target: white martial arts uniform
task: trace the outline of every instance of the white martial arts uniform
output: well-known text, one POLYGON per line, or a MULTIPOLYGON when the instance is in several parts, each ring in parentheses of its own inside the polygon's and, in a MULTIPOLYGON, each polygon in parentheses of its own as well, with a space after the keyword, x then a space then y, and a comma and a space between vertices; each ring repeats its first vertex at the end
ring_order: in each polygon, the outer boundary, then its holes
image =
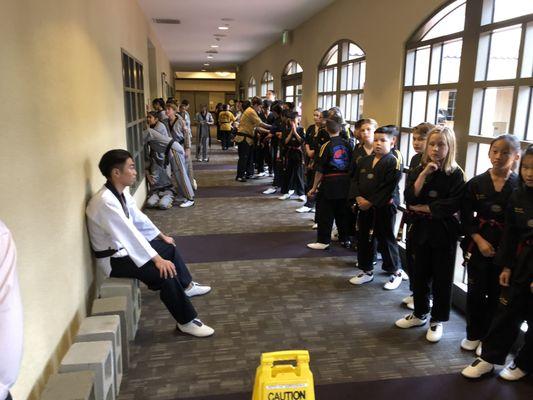
POLYGON ((23 316, 21 299, 16 268, 16 261, 17 257, 15 245, 10 232, 4 224, 0 220, 0 399, 3 400, 7 398, 9 389, 15 382, 18 375, 21 361, 23 340, 23 316))
POLYGON ((95 252, 111 250, 118 250, 114 254, 103 258, 97 258, 98 265, 109 276, 111 270, 110 257, 122 257, 129 256, 137 267, 141 267, 158 254, 152 247, 149 242, 159 235, 160 231, 152 222, 137 206, 132 196, 125 191, 123 195, 124 204, 118 199, 118 194, 111 184, 107 183, 91 198, 86 209, 88 228, 92 248, 95 252))

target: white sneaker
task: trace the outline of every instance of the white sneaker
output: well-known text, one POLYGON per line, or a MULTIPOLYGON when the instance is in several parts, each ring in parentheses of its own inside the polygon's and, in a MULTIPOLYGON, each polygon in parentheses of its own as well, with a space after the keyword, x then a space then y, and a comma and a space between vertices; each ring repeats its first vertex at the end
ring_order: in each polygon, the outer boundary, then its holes
POLYGON ((270 188, 269 188, 262 192, 262 193, 267 195, 276 193, 277 191, 277 189, 273 187, 272 187, 270 188))
POLYGON ((273 173, 269 173, 268 176, 268 177, 272 177, 275 175, 273 173))
POLYGON ((204 295, 210 292, 211 291, 211 287, 207 285, 202 285, 194 281, 190 283, 193 285, 188 289, 185 290, 185 294, 189 297, 199 296, 204 295))
POLYGON ((491 373, 494 369, 494 365, 485 361, 480 358, 476 358, 473 363, 468 366, 461 371, 461 373, 464 377, 472 379, 476 379, 481 377, 484 375, 491 373))
POLYGON ((298 208, 297 207, 296 212, 301 213, 306 213, 311 211, 311 208, 306 206, 303 206, 298 208))
POLYGON ((257 174, 253 177, 256 179, 259 178, 264 177, 266 176, 266 172, 261 172, 257 174))
POLYGON ((287 194, 281 194, 283 195, 277 198, 280 200, 286 200, 290 198, 290 194, 286 193, 287 194))
POLYGON ((312 229, 315 230, 318 228, 318 224, 316 223, 315 222, 312 226, 312 229))
POLYGON ((409 309, 414 311, 415 307, 414 303, 414 299, 413 301, 406 304, 406 307, 409 309))
POLYGON ((214 329, 204 324, 198 319, 194 319, 190 322, 185 324, 177 324, 177 328, 182 332, 196 337, 206 337, 210 336, 214 334, 214 329))
POLYGON ((384 288, 386 290, 394 290, 398 288, 402 282, 402 277, 400 273, 395 274, 391 275, 389 281, 385 283, 384 288))
POLYGON ((292 196, 293 195, 295 191, 293 190, 289 190, 288 192, 289 196, 292 196))
POLYGON ((426 324, 427 322, 427 316, 422 319, 421 319, 417 317, 413 314, 410 314, 396 321, 395 324, 397 327, 405 329, 409 328, 422 326, 426 324))
POLYGON ((349 284, 350 283, 354 285, 361 285, 373 281, 374 277, 373 272, 367 272, 361 271, 360 273, 349 280, 349 284))
POLYGON ((480 343, 480 340, 469 340, 466 338, 461 341, 460 347, 464 350, 468 351, 472 351, 476 350, 480 343))
POLYGON ((302 202, 306 202, 307 200, 307 199, 306 195, 301 195, 297 197, 297 201, 298 200, 302 202))
POLYGON ((336 228, 332 230, 331 239, 333 241, 337 241, 339 240, 338 235, 338 231, 336 228))
POLYGON ((475 351, 476 355, 479 357, 481 357, 482 351, 482 342, 480 342, 475 351))
POLYGON ((517 367, 514 361, 509 364, 500 372, 499 376, 503 379, 507 380, 508 381, 516 381, 521 379, 527 375, 527 372, 524 371, 517 367))
POLYGON ((402 299, 402 303, 407 305, 407 304, 415 302, 414 301, 413 295, 410 295, 402 299))
POLYGON ((198 187, 196 179, 193 179, 193 183, 192 185, 194 190, 196 191, 198 187))
POLYGON ((187 208, 192 206, 194 205, 194 201, 190 200, 188 200, 184 202, 179 205, 179 207, 183 208, 187 208))
POLYGON ((428 330, 426 335, 426 339, 430 342, 434 343, 438 342, 442 338, 443 332, 443 326, 442 322, 431 322, 428 330))
POLYGON ((399 271, 401 274, 402 280, 406 281, 409 280, 409 277, 407 273, 402 269, 399 270, 399 271))
POLYGON ((316 243, 311 243, 307 244, 307 247, 311 249, 318 250, 325 250, 329 248, 329 244, 320 243, 318 242, 314 242, 316 243))

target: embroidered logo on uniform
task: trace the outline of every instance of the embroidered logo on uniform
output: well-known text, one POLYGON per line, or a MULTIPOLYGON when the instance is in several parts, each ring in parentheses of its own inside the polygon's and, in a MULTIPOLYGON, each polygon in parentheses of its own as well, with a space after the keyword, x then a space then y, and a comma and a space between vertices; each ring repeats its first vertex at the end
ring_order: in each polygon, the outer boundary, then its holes
POLYGON ((498 204, 493 204, 491 207, 491 211, 495 213, 500 213, 502 211, 502 207, 498 204))
POLYGON ((349 166, 349 155, 347 149, 344 145, 338 145, 333 147, 333 156, 330 162, 332 166, 339 170, 347 170, 349 166))
POLYGON ((366 173, 366 169, 364 168, 359 171, 362 173, 366 173))
POLYGON ((531 220, 528 220, 527 224, 529 228, 533 228, 533 219, 529 219, 531 220))
POLYGON ((475 196, 477 200, 481 200, 487 197, 485 196, 487 195, 481 194, 475 194, 475 196))
POLYGON ((515 207, 514 208, 514 212, 517 213, 524 214, 524 210, 523 208, 515 207))
POLYGON ((436 198, 438 196, 438 192, 434 190, 431 190, 428 192, 428 196, 432 198, 436 198))
POLYGON ((374 178, 374 174, 373 173, 369 173, 368 175, 367 173, 367 179, 371 180, 372 179, 374 178))

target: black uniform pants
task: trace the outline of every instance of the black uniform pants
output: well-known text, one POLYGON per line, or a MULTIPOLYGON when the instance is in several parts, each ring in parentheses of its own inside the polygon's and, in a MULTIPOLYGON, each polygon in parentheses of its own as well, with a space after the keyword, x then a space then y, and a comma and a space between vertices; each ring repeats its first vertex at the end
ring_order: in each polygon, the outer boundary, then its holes
POLYGON ((284 194, 288 193, 289 190, 294 190, 296 195, 300 196, 304 194, 304 178, 303 165, 301 159, 295 158, 291 158, 291 154, 287 154, 287 159, 285 163, 285 167, 283 173, 283 179, 281 189, 281 193, 284 194))
POLYGON ((258 173, 260 173, 264 172, 264 167, 265 163, 263 147, 262 145, 258 143, 258 144, 254 145, 254 155, 255 169, 256 167, 258 173))
POLYGON ((482 359, 488 362, 502 365, 515 342, 519 334, 523 321, 527 321, 528 326, 528 330, 525 336, 524 344, 518 353, 514 361, 519 368, 527 372, 533 372, 533 294, 528 286, 511 288, 509 298, 506 305, 500 304, 487 335, 483 340, 482 359))
MULTIPOLYGON (((312 169, 306 168, 306 175, 305 179, 306 183, 305 188, 305 193, 308 193, 309 191, 312 187, 314 183, 315 173, 314 169, 312 169)), ((313 196, 309 196, 306 201, 305 206, 306 206, 310 208, 315 208, 316 200, 317 199, 313 196)))
POLYGON ((137 279, 144 283, 152 290, 156 290, 160 291, 160 298, 171 314, 178 323, 183 324, 187 323, 198 316, 189 298, 184 291, 192 282, 192 278, 189 271, 175 246, 166 243, 161 240, 156 239, 149 242, 155 251, 163 258, 173 262, 176 268, 177 276, 173 278, 164 278, 160 277, 160 272, 156 267, 152 260, 141 267, 137 267, 129 256, 121 257, 111 258, 111 277, 122 278, 132 278, 137 279))
POLYGON ((273 182, 273 186, 276 187, 281 187, 282 183, 283 168, 283 164, 282 157, 277 157, 278 150, 278 146, 276 143, 275 145, 271 145, 271 149, 273 168, 274 177, 273 182))
POLYGON ((329 199, 324 196, 324 194, 319 192, 317 196, 317 206, 315 218, 318 225, 317 232, 317 242, 325 244, 329 244, 331 241, 331 234, 334 220, 338 230, 339 237, 339 241, 345 241, 347 237, 347 228, 346 223, 349 210, 345 199, 329 199))
POLYGON ((383 207, 375 208, 364 211, 359 209, 358 218, 357 244, 358 252, 358 267, 364 271, 372 271, 376 250, 377 243, 380 243, 383 264, 388 266, 387 272, 394 273, 401 269, 401 264, 398 246, 394 232, 394 228, 396 215, 396 208, 392 203, 383 207))
POLYGON ((270 147, 270 143, 269 141, 265 141, 262 146, 263 157, 266 165, 267 165, 269 174, 273 174, 273 168, 272 155, 270 147))
POLYGON ((433 247, 428 243, 418 243, 413 240, 414 267, 413 276, 413 283, 414 293, 413 293, 415 309, 414 314, 419 318, 426 316, 430 310, 429 302, 431 293, 433 296, 433 306, 431 310, 431 320, 441 322, 448 321, 450 312, 452 287, 457 243, 454 240, 449 243, 438 243, 440 247, 433 247))
MULTIPOLYGON (((252 146, 247 143, 246 140, 244 140, 238 143, 238 157, 237 174, 237 178, 244 178, 248 174, 249 170, 249 166, 252 162, 251 154, 252 150, 252 146)), ((252 172, 253 175, 253 169, 252 172)))
POLYGON ((227 150, 231 145, 231 131, 220 131, 221 142, 221 146, 223 150, 227 150))
POLYGON ((492 258, 483 257, 477 248, 473 249, 471 257, 467 265, 468 279, 468 287, 466 303, 467 339, 472 340, 482 340, 488 332, 490 325, 498 307, 500 291, 499 278, 501 267, 495 265, 492 258))

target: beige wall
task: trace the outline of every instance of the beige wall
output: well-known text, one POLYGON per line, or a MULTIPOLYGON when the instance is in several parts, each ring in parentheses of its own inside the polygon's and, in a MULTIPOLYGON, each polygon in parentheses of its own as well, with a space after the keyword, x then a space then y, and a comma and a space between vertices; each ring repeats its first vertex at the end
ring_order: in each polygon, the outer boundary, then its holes
POLYGON ((187 80, 176 79, 175 84, 175 91, 210 91, 231 92, 235 91, 235 80, 215 80, 193 79, 185 79, 187 80))
MULTIPOLYGON (((13 391, 16 399, 36 398, 47 376, 55 370, 88 306, 88 301, 94 294, 94 269, 89 249, 84 219, 84 209, 87 200, 104 182, 97 169, 97 162, 104 151, 114 147, 126 147, 121 61, 121 47, 145 65, 145 89, 149 93, 147 37, 156 45, 158 76, 162 71, 173 77, 170 65, 135 0, 68 0, 12 0, 2 2, 3 21, 0 27, 2 54, 0 62, 2 117, 0 121, 0 217, 12 230, 18 249, 19 258, 18 267, 24 307, 24 354, 21 373, 13 391)), ((142 200, 145 191, 138 190, 137 199, 142 200)))
POLYGON ((294 30, 289 45, 282 46, 280 40, 244 64, 240 66, 237 81, 248 82, 250 76, 260 79, 266 69, 271 71, 275 79, 275 90, 281 94, 281 78, 282 70, 289 60, 294 59, 303 67, 303 121, 306 125, 312 122, 312 111, 316 107, 317 95, 317 68, 323 56, 333 43, 341 39, 349 39, 355 42, 367 53, 367 72, 364 93, 364 116, 376 118, 380 124, 400 123, 400 101, 405 43, 420 24, 445 1, 441 0, 339 0, 294 30))

